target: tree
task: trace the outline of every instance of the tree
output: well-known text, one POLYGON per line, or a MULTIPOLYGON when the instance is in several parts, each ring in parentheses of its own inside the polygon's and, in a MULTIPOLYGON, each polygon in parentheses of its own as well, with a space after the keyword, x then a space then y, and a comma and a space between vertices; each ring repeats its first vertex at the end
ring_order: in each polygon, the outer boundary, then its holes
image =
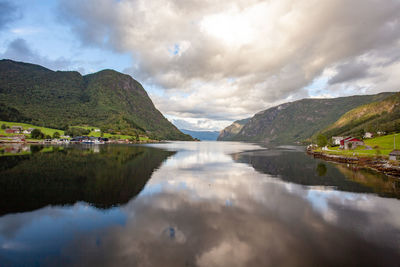
POLYGON ((50 135, 46 135, 45 138, 46 139, 51 139, 51 136, 50 135))
POLYGON ((87 135, 90 134, 90 129, 86 129, 78 127, 69 127, 68 130, 65 131, 65 134, 71 136, 71 137, 87 135))
POLYGON ((44 138, 44 134, 38 129, 33 129, 35 130, 32 130, 31 134, 31 138, 34 139, 42 139, 44 138))
POLYGON ((326 136, 325 136, 321 134, 320 133, 317 137, 317 143, 318 147, 322 147, 326 146, 328 142, 327 143, 327 139, 326 136))
POLYGON ((60 133, 58 132, 54 132, 53 137, 55 139, 61 138, 60 137, 60 133))
POLYGON ((2 124, 1 126, 1 130, 2 128, 3 130, 7 128, 8 127, 4 124, 2 124))
POLYGON ((363 138, 365 134, 365 130, 363 128, 359 130, 358 133, 357 138, 358 136, 361 140, 363 138))
POLYGON ((327 168, 325 164, 323 163, 319 163, 317 166, 316 170, 318 175, 321 176, 325 176, 327 172, 327 168))

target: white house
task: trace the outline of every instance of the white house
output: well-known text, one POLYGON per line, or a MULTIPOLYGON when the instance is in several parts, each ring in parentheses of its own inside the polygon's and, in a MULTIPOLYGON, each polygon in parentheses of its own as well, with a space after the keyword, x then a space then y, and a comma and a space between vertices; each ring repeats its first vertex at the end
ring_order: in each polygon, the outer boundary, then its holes
POLYGON ((335 145, 340 145, 340 141, 344 139, 344 137, 342 136, 335 136, 333 137, 332 138, 332 143, 335 145))
POLYGON ((364 138, 372 138, 373 137, 373 133, 369 132, 366 132, 363 137, 364 138))

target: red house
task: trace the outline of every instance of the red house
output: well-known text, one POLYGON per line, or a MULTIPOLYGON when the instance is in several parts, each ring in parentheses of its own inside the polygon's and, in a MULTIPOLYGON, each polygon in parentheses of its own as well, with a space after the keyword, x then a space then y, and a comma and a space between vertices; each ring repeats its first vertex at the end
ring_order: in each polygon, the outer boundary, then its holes
POLYGON ((352 137, 348 137, 340 141, 340 149, 353 149, 357 147, 357 146, 364 145, 364 142, 361 140, 357 138, 352 137))
POLYGON ((9 129, 5 129, 5 133, 10 134, 19 134, 20 132, 21 131, 17 129, 13 129, 7 128, 9 129))

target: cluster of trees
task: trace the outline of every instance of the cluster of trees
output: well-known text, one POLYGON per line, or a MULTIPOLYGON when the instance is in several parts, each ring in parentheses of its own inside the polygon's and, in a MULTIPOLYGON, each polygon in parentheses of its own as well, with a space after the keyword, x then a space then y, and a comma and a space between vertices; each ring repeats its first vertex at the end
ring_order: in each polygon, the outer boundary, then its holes
POLYGON ((52 136, 48 134, 46 135, 39 129, 33 129, 31 133, 31 138, 34 139, 52 139, 52 138, 56 139, 60 138, 60 133, 58 132, 54 132, 52 136))
POLYGON ((78 127, 70 127, 65 131, 65 135, 68 135, 72 137, 79 136, 84 136, 90 134, 91 130, 90 129, 86 129, 78 127))
POLYGON ((317 137, 317 141, 316 139, 318 147, 325 147, 328 143, 327 137, 325 135, 319 134, 317 137))

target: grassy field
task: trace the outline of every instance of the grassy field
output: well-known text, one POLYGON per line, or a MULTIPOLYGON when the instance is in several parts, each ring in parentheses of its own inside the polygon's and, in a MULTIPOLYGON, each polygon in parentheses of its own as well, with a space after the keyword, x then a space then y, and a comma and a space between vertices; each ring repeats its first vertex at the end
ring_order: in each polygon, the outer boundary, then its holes
MULTIPOLYGON (((65 134, 63 130, 54 129, 43 127, 36 126, 31 124, 12 122, 0 121, 0 126, 4 124, 10 127, 15 126, 22 126, 24 130, 27 129, 31 128, 35 128, 40 130, 46 135, 48 135, 53 136, 54 132, 59 132, 61 136, 65 134)), ((91 130, 91 131, 88 135, 88 136, 99 137, 101 136, 101 132, 96 132, 95 129, 99 129, 98 127, 88 126, 72 126, 91 130)), ((115 134, 105 133, 104 132, 103 137, 107 138, 128 139, 132 138, 132 136, 126 135, 121 135, 115 134)), ((5 133, 5 129, 0 129, 0 135, 8 136, 12 136, 15 134, 7 134, 5 133)), ((140 140, 143 141, 149 140, 150 139, 146 136, 139 136, 140 140)))
POLYGON ((331 154, 350 156, 362 156, 369 157, 384 156, 388 156, 391 151, 393 150, 394 146, 393 147, 394 135, 396 138, 396 149, 400 149, 400 134, 392 134, 390 135, 382 136, 374 138, 368 139, 363 140, 366 146, 360 146, 353 150, 341 150, 338 146, 334 147, 328 147, 329 151, 324 151, 324 153, 331 154), (368 146, 373 149, 367 149, 368 146))
MULTIPOLYGON (((95 129, 100 130, 100 128, 91 126, 73 126, 71 127, 83 128, 81 129, 91 130, 89 134, 89 136, 97 137, 101 137, 101 132, 99 131, 94 131, 97 130, 95 129)), ((103 136, 105 138, 110 138, 115 137, 118 139, 129 139, 133 137, 129 135, 122 135, 116 134, 104 133, 103 136)), ((149 140, 150 139, 146 136, 139 136, 140 140, 143 141, 149 140)))
MULTIPOLYGON (((49 135, 52 136, 55 132, 59 132, 61 134, 59 135, 64 135, 64 131, 62 130, 54 129, 43 127, 41 127, 29 124, 23 123, 12 122, 0 121, 0 125, 2 125, 4 124, 10 127, 10 128, 13 126, 22 126, 24 130, 31 128, 35 128, 41 130, 45 135, 49 135)), ((8 136, 13 135, 15 134, 7 134, 5 133, 5 129, 1 129, 0 127, 0 134, 3 135, 8 136)))

